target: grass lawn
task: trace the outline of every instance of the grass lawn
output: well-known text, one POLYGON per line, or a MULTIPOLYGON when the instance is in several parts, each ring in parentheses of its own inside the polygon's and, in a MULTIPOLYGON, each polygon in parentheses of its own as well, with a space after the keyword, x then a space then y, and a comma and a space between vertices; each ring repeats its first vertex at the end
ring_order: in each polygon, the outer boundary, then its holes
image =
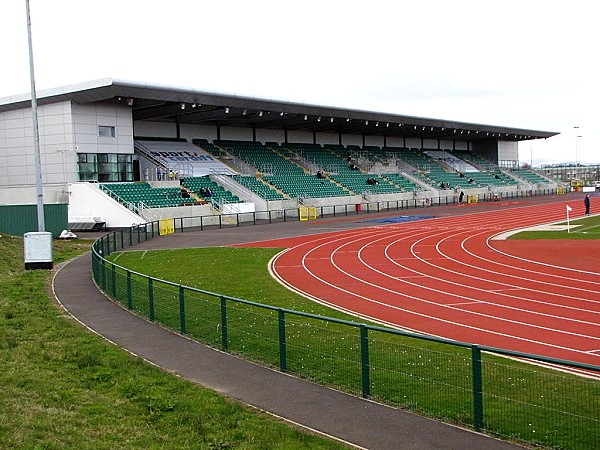
POLYGON ((555 224, 557 226, 555 230, 526 230, 509 236, 508 239, 560 239, 577 240, 600 239, 600 216, 592 216, 569 221, 569 225, 566 221, 555 224))
MULTIPOLYGON (((293 428, 270 417, 158 369, 106 342, 83 329, 53 303, 49 289, 50 271, 24 271, 23 239, 2 234, 0 238, 0 394, 0 449, 165 449, 336 449, 347 448, 340 444, 293 428)), ((90 249, 91 241, 54 241, 54 263, 58 264, 90 249)))

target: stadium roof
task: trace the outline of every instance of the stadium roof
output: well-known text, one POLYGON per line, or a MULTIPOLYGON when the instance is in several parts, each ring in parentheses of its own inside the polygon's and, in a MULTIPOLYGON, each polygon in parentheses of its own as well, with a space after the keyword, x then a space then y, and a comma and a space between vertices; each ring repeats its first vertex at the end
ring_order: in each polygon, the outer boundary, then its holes
MULTIPOLYGON (((117 102, 131 106, 134 121, 142 120, 186 124, 277 129, 290 131, 297 130, 319 133, 325 133, 412 137, 427 139, 472 141, 489 140, 519 141, 552 137, 559 133, 455 121, 298 103, 209 92, 176 87, 146 84, 108 79, 104 79, 42 91, 37 94, 38 106, 67 100, 82 104, 101 102, 117 102)), ((29 93, 0 99, 0 112, 29 107, 31 102, 29 93)))

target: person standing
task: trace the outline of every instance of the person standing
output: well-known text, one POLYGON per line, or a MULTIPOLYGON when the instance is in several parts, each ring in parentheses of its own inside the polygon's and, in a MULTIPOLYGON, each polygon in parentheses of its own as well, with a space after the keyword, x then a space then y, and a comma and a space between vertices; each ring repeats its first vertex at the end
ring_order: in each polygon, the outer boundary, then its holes
POLYGON ((585 213, 587 215, 591 214, 590 213, 590 199, 589 194, 586 194, 585 199, 584 197, 585 213))

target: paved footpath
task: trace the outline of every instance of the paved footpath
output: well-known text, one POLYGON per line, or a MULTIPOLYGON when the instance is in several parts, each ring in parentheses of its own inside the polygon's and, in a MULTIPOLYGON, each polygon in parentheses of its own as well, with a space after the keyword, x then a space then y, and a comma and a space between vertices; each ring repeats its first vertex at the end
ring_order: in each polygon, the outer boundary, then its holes
MULTIPOLYGON (((506 450, 523 448, 490 437, 346 394, 248 362, 200 344, 134 315, 119 305, 107 299, 95 286, 91 278, 91 254, 86 254, 61 267, 53 281, 53 288, 57 299, 71 315, 89 329, 115 344, 174 374, 308 429, 348 443, 351 447, 378 450, 412 449, 416 450, 467 449, 506 450)), ((203 244, 219 245, 219 234, 203 231, 196 236, 203 244)), ((264 235, 260 225, 243 229, 245 240, 252 240, 250 230, 264 235)), ((173 235, 174 241, 186 236, 187 246, 194 235, 184 233, 173 235)), ((225 241, 228 234, 235 232, 239 238, 241 230, 220 230, 225 241)), ((154 239, 154 246, 166 245, 167 239, 154 239)), ((269 234, 272 239, 280 226, 267 225, 274 232, 269 234)), ((282 230, 290 231, 298 226, 286 225, 282 230)), ((147 246, 149 241, 136 248, 147 246)))

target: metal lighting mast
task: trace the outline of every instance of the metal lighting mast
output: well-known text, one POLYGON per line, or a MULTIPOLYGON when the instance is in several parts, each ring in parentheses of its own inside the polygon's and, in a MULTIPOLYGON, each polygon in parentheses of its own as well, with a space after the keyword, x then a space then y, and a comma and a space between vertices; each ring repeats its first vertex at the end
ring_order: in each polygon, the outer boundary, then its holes
POLYGON ((29 53, 30 76, 31 84, 31 99, 32 111, 33 133, 34 157, 36 188, 37 208, 38 232, 45 232, 44 215, 44 210, 43 191, 41 163, 39 137, 37 107, 37 103, 35 85, 34 67, 33 56, 30 13, 29 0, 25 0, 26 6, 29 53))

